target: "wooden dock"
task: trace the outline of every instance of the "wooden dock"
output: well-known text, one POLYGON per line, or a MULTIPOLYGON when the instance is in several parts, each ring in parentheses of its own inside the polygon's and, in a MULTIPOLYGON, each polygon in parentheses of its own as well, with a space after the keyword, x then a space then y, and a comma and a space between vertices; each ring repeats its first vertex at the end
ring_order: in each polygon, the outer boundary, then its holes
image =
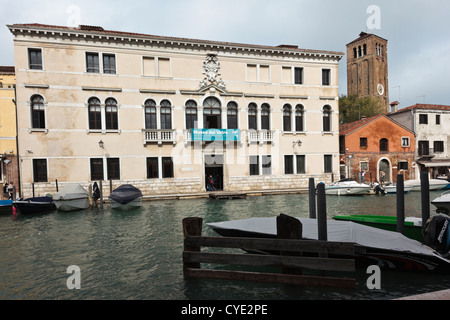
POLYGON ((246 193, 238 192, 233 193, 227 192, 211 192, 210 194, 209 192, 209 197, 217 200, 222 199, 226 199, 230 200, 235 199, 245 199, 247 198, 247 194, 246 193))
POLYGON ((202 278, 266 282, 312 286, 323 286, 340 287, 354 289, 356 285, 356 280, 348 275, 349 271, 354 277, 355 266, 354 251, 354 244, 314 240, 301 240, 302 229, 301 222, 297 219, 282 214, 277 219, 277 228, 278 238, 274 239, 215 237, 201 237, 203 218, 184 218, 183 223, 184 242, 183 261, 183 273, 185 278, 202 278), (201 268, 201 263, 207 264, 234 265, 250 267, 252 271, 225 270, 222 266, 218 269, 210 268, 201 268), (245 253, 241 250, 237 253, 202 252, 202 247, 217 248, 227 248, 244 249, 250 252, 260 251, 262 254, 245 253), (274 267, 276 272, 259 272, 253 269, 260 267, 274 267), (343 255, 351 258, 332 258, 327 256, 336 254, 343 255), (313 270, 315 275, 304 275, 302 270, 313 270), (333 271, 333 276, 326 276, 325 272, 333 271), (342 277, 336 277, 336 273, 347 275, 342 277))

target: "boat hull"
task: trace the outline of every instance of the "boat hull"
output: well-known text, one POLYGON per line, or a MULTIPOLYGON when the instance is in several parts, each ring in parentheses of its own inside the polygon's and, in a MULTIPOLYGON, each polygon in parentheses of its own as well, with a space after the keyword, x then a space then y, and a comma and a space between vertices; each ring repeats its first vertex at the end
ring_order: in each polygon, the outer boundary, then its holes
POLYGON ((112 199, 110 199, 111 207, 112 209, 121 210, 129 210, 141 207, 142 205, 142 197, 139 197, 127 203, 123 204, 116 201, 112 199))
MULTIPOLYGON (((372 265, 376 265, 383 269, 398 271, 404 271, 428 273, 435 273, 450 274, 450 261, 435 253, 434 250, 414 240, 408 238, 396 232, 387 231, 360 225, 358 228, 354 229, 360 239, 364 237, 364 241, 345 240, 340 242, 349 242, 355 244, 355 262, 358 267, 367 267, 372 265), (384 246, 377 246, 371 242, 384 242, 384 246)), ((252 218, 243 220, 214 223, 207 223, 218 235, 229 237, 276 238, 276 222, 275 218, 252 218)), ((317 222, 311 222, 313 219, 297 218, 302 222, 304 239, 317 239, 317 222)), ((334 226, 338 223, 348 226, 356 225, 355 223, 349 222, 327 220, 328 241, 337 241, 334 236, 342 234, 333 230, 334 226)), ((339 256, 343 258, 352 258, 347 256, 339 256)), ((350 231, 348 237, 352 236, 350 231)))
POLYGON ((443 213, 450 214, 450 191, 447 191, 442 194, 442 195, 435 199, 431 202, 437 209, 438 212, 443 213))
POLYGON ((56 200, 54 201, 58 211, 68 212, 82 210, 88 209, 90 205, 89 202, 89 198, 87 197, 85 198, 74 199, 64 200, 56 200))
MULTIPOLYGON (((395 186, 385 186, 383 187, 386 192, 386 193, 391 194, 396 194, 397 192, 397 187, 395 186)), ((404 193, 406 193, 410 192, 413 188, 413 186, 404 186, 404 193)))
POLYGON ((11 200, 1 200, 0 203, 0 214, 12 214, 13 212, 13 201, 11 200))
MULTIPOLYGON (((432 191, 440 190, 447 187, 448 183, 448 182, 443 180, 437 179, 430 179, 429 182, 429 190, 432 191)), ((404 187, 412 187, 411 191, 420 191, 421 189, 421 181, 419 180, 408 180, 404 181, 404 187)))
POLYGON ((42 201, 37 198, 32 199, 28 200, 14 201, 13 204, 16 209, 21 213, 19 214, 34 214, 47 213, 51 212, 56 211, 56 206, 54 202, 52 201, 42 201))
MULTIPOLYGON (((381 229, 389 231, 397 231, 397 216, 385 216, 363 215, 339 215, 337 216, 333 216, 333 220, 344 221, 349 221, 362 224, 367 226, 381 229)), ((417 218, 406 218, 404 225, 404 235, 409 238, 423 243, 422 227, 422 223, 421 219, 417 218)))
POLYGON ((328 195, 348 196, 355 195, 364 195, 369 193, 370 192, 370 188, 369 186, 365 187, 342 186, 336 187, 330 186, 325 188, 325 193, 328 195))

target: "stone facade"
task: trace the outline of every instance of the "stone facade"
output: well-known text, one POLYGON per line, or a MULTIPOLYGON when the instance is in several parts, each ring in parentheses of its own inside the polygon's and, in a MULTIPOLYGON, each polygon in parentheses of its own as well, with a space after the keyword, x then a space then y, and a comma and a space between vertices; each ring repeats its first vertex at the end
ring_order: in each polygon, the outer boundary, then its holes
MULTIPOLYGON (((339 175, 338 64, 344 53, 338 52, 301 49, 296 46, 265 46, 157 36, 104 30, 100 27, 82 26, 75 28, 29 24, 8 26, 14 37, 17 74, 17 100, 22 183, 25 195, 31 195, 33 185, 36 195, 55 192, 57 179, 60 186, 66 183, 92 184, 100 179, 111 180, 114 186, 129 183, 139 187, 145 195, 205 192, 208 175, 215 175, 217 189, 229 191, 290 188, 307 185, 308 177, 314 177, 329 182, 339 175)), ((109 191, 109 181, 104 181, 105 196, 109 191)))

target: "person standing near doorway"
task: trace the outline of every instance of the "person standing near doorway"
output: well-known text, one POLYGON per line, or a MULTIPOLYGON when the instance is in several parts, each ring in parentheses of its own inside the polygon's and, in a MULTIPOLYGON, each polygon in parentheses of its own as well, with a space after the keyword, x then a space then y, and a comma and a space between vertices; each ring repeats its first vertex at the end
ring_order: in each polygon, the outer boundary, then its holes
POLYGON ((3 200, 7 200, 9 197, 8 187, 8 183, 6 181, 3 187, 3 191, 2 189, 3 193, 2 194, 3 200))

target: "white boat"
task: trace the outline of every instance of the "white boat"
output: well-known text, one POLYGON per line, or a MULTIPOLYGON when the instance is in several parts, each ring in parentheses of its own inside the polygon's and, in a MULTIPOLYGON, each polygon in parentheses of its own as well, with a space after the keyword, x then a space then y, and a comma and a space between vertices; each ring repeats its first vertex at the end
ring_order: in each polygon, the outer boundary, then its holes
POLYGON ((143 196, 141 191, 137 188, 129 184, 124 184, 126 185, 122 185, 113 191, 109 197, 111 205, 111 208, 115 209, 126 210, 132 209, 134 208, 141 207, 142 203, 141 202, 143 196))
POLYGON ((438 198, 434 199, 431 203, 437 208, 437 212, 446 213, 446 214, 450 214, 450 191, 447 191, 443 193, 438 198))
MULTIPOLYGON (((382 187, 385 191, 385 192, 389 194, 393 194, 397 193, 397 186, 395 184, 391 184, 389 185, 385 185, 382 187)), ((404 186, 404 193, 410 192, 413 188, 413 186, 404 186)))
POLYGON ((56 193, 53 198, 56 206, 59 211, 66 211, 64 212, 72 211, 88 209, 89 207, 89 193, 79 184, 70 184, 64 186, 62 190, 56 193))
POLYGON ((325 187, 325 193, 328 195, 362 195, 370 193, 371 188, 370 185, 359 183, 352 179, 343 179, 326 186, 325 187))
MULTIPOLYGON (((429 179, 429 190, 431 191, 440 190, 444 188, 449 184, 448 181, 439 179, 429 179)), ((404 181, 404 184, 405 188, 408 187, 412 187, 412 191, 420 191, 421 189, 421 180, 417 179, 415 180, 408 180, 404 181)))

